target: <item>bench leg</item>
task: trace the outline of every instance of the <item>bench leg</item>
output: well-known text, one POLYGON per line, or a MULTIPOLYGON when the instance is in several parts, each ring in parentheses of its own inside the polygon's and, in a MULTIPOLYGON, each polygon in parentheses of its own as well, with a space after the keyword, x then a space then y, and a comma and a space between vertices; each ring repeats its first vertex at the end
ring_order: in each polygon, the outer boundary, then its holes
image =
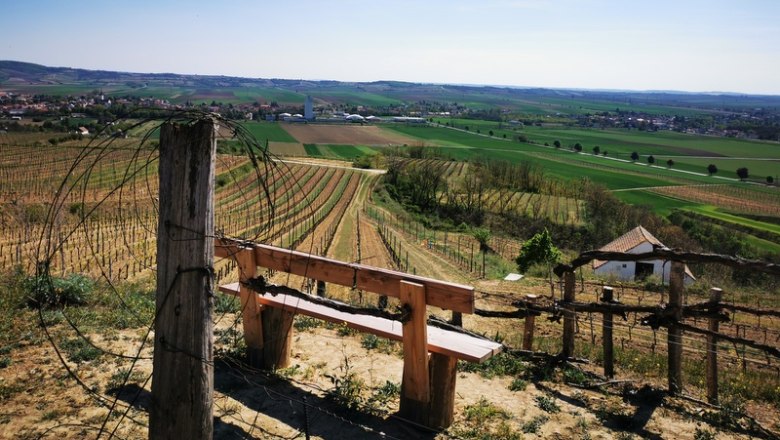
POLYGON ((452 357, 432 352, 430 362, 431 403, 430 401, 429 419, 427 425, 435 429, 445 429, 452 424, 454 415, 454 406, 457 372, 457 359, 452 357))
POLYGON ((290 355, 294 314, 283 310, 271 307, 265 307, 262 313, 263 338, 264 336, 262 351, 263 355, 262 368, 268 370, 274 370, 288 367, 290 363, 290 355))
POLYGON ((404 363, 399 412, 400 416, 422 424, 427 424, 430 395, 427 341, 427 315, 425 297, 425 286, 405 281, 401 281, 399 298, 402 304, 410 306, 411 312, 410 318, 402 327, 403 337, 404 363))
POLYGON ((254 252, 250 249, 241 249, 236 255, 239 269, 240 285, 239 295, 241 300, 242 318, 245 342, 247 346, 247 352, 249 364, 254 367, 261 367, 263 356, 263 327, 261 321, 261 307, 257 302, 255 292, 243 285, 243 283, 256 276, 257 268, 254 258, 254 252))

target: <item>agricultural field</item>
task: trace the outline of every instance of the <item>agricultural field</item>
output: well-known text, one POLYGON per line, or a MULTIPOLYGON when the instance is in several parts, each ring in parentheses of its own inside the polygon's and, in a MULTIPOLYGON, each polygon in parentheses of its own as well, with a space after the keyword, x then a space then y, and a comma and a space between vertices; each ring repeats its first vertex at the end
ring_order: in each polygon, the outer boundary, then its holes
POLYGON ((290 123, 281 125, 296 141, 306 144, 320 144, 385 146, 409 144, 415 140, 405 136, 401 135, 392 131, 388 131, 376 126, 352 124, 345 125, 303 124, 290 123))

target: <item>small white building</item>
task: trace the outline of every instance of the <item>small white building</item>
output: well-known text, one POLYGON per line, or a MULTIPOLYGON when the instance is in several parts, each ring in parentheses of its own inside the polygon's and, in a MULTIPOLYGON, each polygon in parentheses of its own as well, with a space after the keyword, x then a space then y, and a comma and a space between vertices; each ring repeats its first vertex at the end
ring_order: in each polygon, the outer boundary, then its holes
MULTIPOLYGON (((633 261, 611 261, 593 260, 593 271, 598 275, 606 276, 613 275, 618 279, 625 281, 640 280, 650 275, 658 275, 664 283, 668 283, 671 265, 671 261, 657 260, 633 261)), ((599 249, 600 251, 613 252, 622 252, 634 254, 640 254, 650 252, 657 247, 665 247, 661 242, 642 226, 638 226, 630 231, 599 249)), ((695 278, 686 264, 685 269, 684 285, 688 285, 694 282, 695 278)))

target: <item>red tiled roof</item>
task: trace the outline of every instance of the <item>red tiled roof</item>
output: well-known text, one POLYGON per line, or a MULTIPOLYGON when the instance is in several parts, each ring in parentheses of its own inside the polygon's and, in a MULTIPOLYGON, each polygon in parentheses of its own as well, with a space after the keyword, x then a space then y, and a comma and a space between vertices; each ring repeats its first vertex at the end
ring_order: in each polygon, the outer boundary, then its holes
MULTIPOLYGON (((661 242, 642 226, 638 226, 599 249, 600 251, 619 252, 627 252, 646 242, 654 245, 663 247, 664 246, 661 242)), ((598 260, 593 260, 593 268, 595 269, 606 263, 606 261, 598 260)))

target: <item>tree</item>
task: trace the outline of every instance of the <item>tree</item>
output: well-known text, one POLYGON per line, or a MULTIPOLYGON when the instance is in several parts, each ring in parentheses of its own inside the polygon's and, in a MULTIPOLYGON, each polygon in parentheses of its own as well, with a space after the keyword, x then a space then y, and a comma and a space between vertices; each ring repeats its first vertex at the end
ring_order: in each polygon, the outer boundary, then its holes
POLYGON ((647 157, 647 162, 651 165, 655 163, 655 159, 653 155, 651 155, 647 157))
POLYGON ((598 146, 594 146, 592 150, 594 155, 599 155, 600 153, 600 147, 598 146))
POLYGON ((674 163, 675 162, 671 159, 668 159, 666 163, 669 168, 673 167, 674 163))
POLYGON ((740 180, 744 180, 748 178, 749 176, 748 168, 744 167, 743 167, 736 169, 736 172, 740 180))
POLYGON ((608 155, 608 151, 606 150, 602 152, 603 156, 607 156, 608 155))
POLYGON ((712 175, 717 173, 718 171, 718 169, 716 165, 714 164, 709 164, 707 167, 708 174, 711 176, 712 175))
POLYGON ((491 130, 489 130, 488 134, 490 135, 488 136, 492 136, 490 137, 494 136, 494 132, 491 130))
POLYGON ((767 184, 773 184, 774 180, 773 176, 767 176, 766 179, 767 184))
POLYGON ((635 151, 631 153, 631 157, 630 155, 632 161, 635 161, 639 159, 639 154, 635 151))
POLYGON ((522 245, 520 253, 516 259, 518 269, 522 272, 526 272, 532 264, 539 263, 543 263, 547 265, 550 281, 551 293, 554 297, 554 285, 552 277, 552 266, 559 261, 561 257, 561 252, 553 243, 549 232, 546 228, 543 232, 536 234, 522 245))
POLYGON ((581 152, 583 148, 581 144, 580 143, 576 143, 574 146, 575 151, 579 153, 580 152, 581 152))
POLYGON ((471 231, 473 236, 479 243, 480 247, 480 251, 487 252, 490 248, 488 244, 491 237, 491 233, 490 230, 483 228, 476 228, 471 231))
POLYGON ((555 147, 556 148, 560 148, 561 146, 561 144, 559 140, 555 140, 553 143, 553 144, 555 147))

